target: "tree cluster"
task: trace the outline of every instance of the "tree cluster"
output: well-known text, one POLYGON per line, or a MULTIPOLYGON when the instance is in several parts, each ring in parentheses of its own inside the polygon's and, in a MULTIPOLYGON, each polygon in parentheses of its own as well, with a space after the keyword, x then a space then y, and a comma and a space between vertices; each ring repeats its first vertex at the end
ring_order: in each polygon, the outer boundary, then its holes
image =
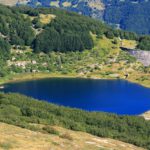
POLYGON ((150 51, 150 36, 144 36, 140 38, 138 43, 137 48, 142 50, 146 50, 150 51))

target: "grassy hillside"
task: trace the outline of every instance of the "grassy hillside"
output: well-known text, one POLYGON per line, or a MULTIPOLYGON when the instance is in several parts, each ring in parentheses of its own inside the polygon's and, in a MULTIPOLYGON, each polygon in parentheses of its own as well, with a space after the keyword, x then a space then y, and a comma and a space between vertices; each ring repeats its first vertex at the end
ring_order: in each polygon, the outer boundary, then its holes
POLYGON ((20 50, 20 47, 11 49, 11 53, 7 62, 1 73, 0 83, 18 80, 23 80, 39 78, 59 76, 64 77, 78 77, 91 78, 110 79, 114 79, 118 78, 125 79, 125 78, 132 82, 136 82, 148 87, 150 86, 149 74, 150 68, 148 67, 144 67, 141 63, 137 62, 135 58, 129 55, 129 54, 120 50, 120 45, 130 48, 136 46, 135 41, 125 40, 120 41, 118 38, 113 39, 109 39, 105 37, 98 39, 92 33, 92 37, 95 47, 91 50, 85 50, 82 52, 69 52, 65 53, 59 52, 50 52, 49 54, 41 53, 37 54, 32 52, 34 51, 30 47, 26 47, 26 50, 20 50))
MULTIPOLYGON (((0 149, 8 149, 35 150, 46 150, 50 149, 61 150, 63 149, 68 150, 79 150, 77 149, 84 150, 92 150, 90 149, 99 150, 108 150, 112 149, 119 150, 134 150, 132 149, 140 150, 144 150, 143 148, 137 147, 133 145, 125 143, 120 141, 114 140, 107 138, 102 138, 98 137, 82 132, 73 131, 63 128, 55 126, 51 127, 50 125, 50 127, 56 131, 59 132, 59 135, 52 133, 37 132, 10 125, 4 123, 0 123, 0 131, 1 135, 0 142, 0 149)), ((43 125, 34 124, 34 126, 40 126, 41 128, 45 126, 43 125)))
POLYGON ((139 146, 145 148, 150 149, 149 145, 150 139, 149 135, 150 129, 150 122, 145 120, 141 117, 131 116, 118 116, 114 114, 110 114, 97 112, 89 112, 76 109, 73 109, 55 105, 45 102, 40 101, 24 96, 16 94, 6 94, 0 93, 0 121, 35 131, 50 133, 59 134, 56 130, 52 129, 49 125, 62 127, 76 131, 81 131, 89 133, 100 137, 104 137, 111 138, 119 140, 139 146), (41 124, 46 126, 42 128, 39 125, 35 126, 34 124, 41 124))

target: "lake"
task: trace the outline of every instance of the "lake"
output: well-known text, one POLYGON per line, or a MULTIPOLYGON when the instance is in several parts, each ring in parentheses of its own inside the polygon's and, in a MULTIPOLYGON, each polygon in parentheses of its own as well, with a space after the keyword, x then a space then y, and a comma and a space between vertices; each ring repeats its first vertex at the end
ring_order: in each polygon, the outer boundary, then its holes
POLYGON ((60 105, 72 107, 90 111, 101 111, 115 113, 120 114, 135 115, 140 114, 150 109, 150 88, 146 88, 137 84, 131 83, 127 81, 123 80, 103 80, 83 79, 61 78, 51 78, 49 79, 44 79, 38 80, 28 81, 13 83, 6 84, 4 89, 1 89, 0 91, 9 92, 15 92, 27 95, 40 100, 45 100, 52 103, 60 105))

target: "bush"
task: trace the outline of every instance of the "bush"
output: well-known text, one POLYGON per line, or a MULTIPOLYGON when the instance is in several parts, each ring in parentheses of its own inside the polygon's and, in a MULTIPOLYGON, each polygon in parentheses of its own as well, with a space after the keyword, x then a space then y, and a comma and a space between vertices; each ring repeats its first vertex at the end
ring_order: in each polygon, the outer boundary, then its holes
POLYGON ((137 48, 142 50, 146 50, 150 51, 150 36, 144 36, 139 39, 139 44, 138 42, 137 48))
POLYGON ((66 133, 59 136, 64 139, 66 139, 72 141, 73 141, 73 138, 70 134, 66 133))
POLYGON ((42 128, 43 130, 44 131, 45 131, 50 134, 60 135, 59 134, 59 130, 58 132, 55 128, 48 126, 46 126, 42 128))

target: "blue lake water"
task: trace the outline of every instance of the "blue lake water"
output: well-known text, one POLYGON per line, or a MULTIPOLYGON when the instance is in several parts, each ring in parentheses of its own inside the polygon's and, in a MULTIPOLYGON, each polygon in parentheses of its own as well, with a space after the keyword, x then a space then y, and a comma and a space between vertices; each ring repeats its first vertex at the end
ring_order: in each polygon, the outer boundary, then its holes
POLYGON ((47 79, 28 81, 6 84, 4 89, 0 91, 9 92, 15 92, 27 95, 40 100, 46 100, 46 101, 61 105, 66 106, 77 108, 90 111, 99 111, 110 112, 114 113, 121 114, 135 115, 140 114, 150 109, 150 88, 146 88, 136 84, 123 80, 103 80, 81 79, 70 79, 54 78, 50 78, 52 79, 47 79))

